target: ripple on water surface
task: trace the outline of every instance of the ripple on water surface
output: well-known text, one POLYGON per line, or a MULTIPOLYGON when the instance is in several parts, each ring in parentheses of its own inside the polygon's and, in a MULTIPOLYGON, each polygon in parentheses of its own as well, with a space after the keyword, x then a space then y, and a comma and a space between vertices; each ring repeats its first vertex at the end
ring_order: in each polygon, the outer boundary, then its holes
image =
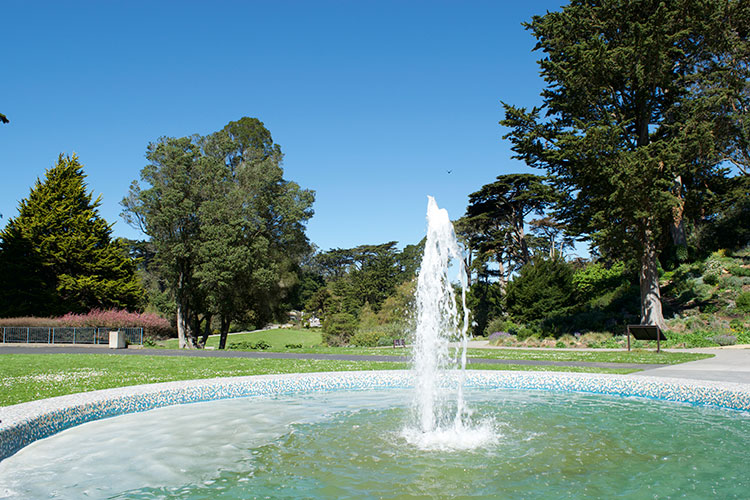
POLYGON ((475 421, 490 429, 492 438, 471 449, 423 449, 408 442, 410 391, 391 391, 340 392, 217 401, 165 408, 88 423, 37 442, 0 463, 0 498, 187 498, 530 498, 747 498, 750 485, 747 463, 750 458, 750 417, 747 413, 636 399, 538 391, 488 390, 468 392, 475 421))

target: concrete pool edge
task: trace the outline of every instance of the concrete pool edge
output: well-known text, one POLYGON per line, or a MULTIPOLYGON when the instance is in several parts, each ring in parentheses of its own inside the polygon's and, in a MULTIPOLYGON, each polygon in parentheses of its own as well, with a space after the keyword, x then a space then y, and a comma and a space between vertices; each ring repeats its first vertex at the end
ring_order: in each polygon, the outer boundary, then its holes
MULTIPOLYGON (((73 426, 99 419, 173 405, 221 399, 277 394, 304 393, 339 390, 357 390, 411 387, 411 372, 405 370, 387 371, 329 372, 279 375, 265 375, 180 381, 125 387, 80 393, 24 403, 0 408, 0 460, 7 458, 33 442, 50 436, 73 426)), ((483 370, 468 370, 466 376, 466 385, 472 387, 545 390, 639 397, 675 402, 713 406, 736 410, 750 411, 750 384, 625 375, 557 372, 518 372, 483 370)))

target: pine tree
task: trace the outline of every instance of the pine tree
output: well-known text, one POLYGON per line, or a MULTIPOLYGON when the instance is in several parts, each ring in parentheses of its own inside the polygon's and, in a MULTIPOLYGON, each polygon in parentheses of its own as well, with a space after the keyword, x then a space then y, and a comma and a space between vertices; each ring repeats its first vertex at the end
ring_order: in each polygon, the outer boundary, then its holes
POLYGON ((63 314, 69 312, 85 312, 94 308, 137 308, 143 299, 143 291, 136 277, 134 264, 120 244, 111 240, 111 227, 98 213, 100 198, 92 201, 92 194, 87 192, 83 169, 76 155, 65 156, 61 154, 55 166, 48 170, 43 181, 38 179, 27 198, 20 202, 19 215, 10 220, 0 235, 0 278, 2 285, 0 292, 0 313, 4 316, 28 315, 43 316, 63 314))
POLYGON ((598 250, 608 255, 634 259, 640 263, 641 323, 665 327, 658 278, 658 257, 669 235, 683 249, 686 241, 683 219, 687 213, 704 211, 708 187, 728 175, 721 162, 748 143, 740 132, 746 119, 750 19, 746 0, 713 0, 573 0, 559 12, 536 16, 526 26, 537 39, 536 49, 544 53, 539 63, 546 86, 542 93, 543 105, 529 110, 505 104, 505 119, 500 123, 508 127, 515 157, 531 166, 547 170, 553 185, 566 194, 558 206, 558 217, 579 235, 587 235, 598 250))

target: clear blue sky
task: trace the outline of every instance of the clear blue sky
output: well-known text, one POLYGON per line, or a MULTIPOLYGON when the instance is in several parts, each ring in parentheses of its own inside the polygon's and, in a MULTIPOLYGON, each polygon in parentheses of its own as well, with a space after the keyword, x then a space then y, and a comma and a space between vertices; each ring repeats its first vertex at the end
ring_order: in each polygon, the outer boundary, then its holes
POLYGON ((535 15, 558 9, 563 1, 283 1, 44 1, 4 1, 0 6, 3 28, 0 110, 12 123, 0 126, 0 211, 3 225, 17 214, 18 203, 61 153, 77 153, 84 166, 90 191, 102 196, 101 215, 112 224, 115 236, 144 238, 121 220, 119 203, 145 163, 146 144, 160 137, 210 133, 245 115, 261 119, 285 154, 285 177, 316 191, 315 215, 308 225, 308 237, 322 249, 398 240, 401 246, 419 241, 424 236, 427 195, 433 195, 455 220, 465 212, 468 195, 501 174, 528 170, 513 159, 498 122, 503 117, 500 101, 529 106, 538 104, 541 87, 533 38, 520 24, 535 15))

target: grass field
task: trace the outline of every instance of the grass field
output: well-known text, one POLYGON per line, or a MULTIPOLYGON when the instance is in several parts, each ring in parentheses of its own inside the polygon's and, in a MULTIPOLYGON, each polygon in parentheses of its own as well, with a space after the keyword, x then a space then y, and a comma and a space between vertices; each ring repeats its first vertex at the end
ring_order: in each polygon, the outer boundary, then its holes
MULTIPOLYGON (((109 388, 169 381, 253 375, 331 371, 406 369, 411 349, 329 347, 320 345, 322 336, 318 330, 290 330, 284 329, 230 335, 229 342, 269 343, 271 351, 330 354, 350 354, 362 356, 361 360, 351 361, 279 359, 209 358, 166 356, 125 356, 109 354, 0 354, 0 406, 74 393, 109 388), (367 355, 398 355, 403 357, 404 362, 380 362, 369 360, 367 355), (302 344, 304 348, 286 348, 287 344, 302 344)), ((712 356, 703 354, 643 351, 576 351, 554 350, 469 349, 469 357, 514 360, 570 361, 621 363, 676 364, 712 356)), ((555 371, 609 373, 630 373, 638 370, 623 368, 567 367, 505 364, 472 364, 471 369, 555 371)), ((216 347, 219 341, 218 336, 209 338, 208 347, 216 347)), ((177 348, 177 340, 163 342, 165 348, 177 348)))
POLYGON ((169 381, 268 374, 387 369, 404 369, 407 363, 386 363, 365 361, 295 360, 172 357, 168 356, 125 356, 110 354, 5 354, 0 356, 0 406, 74 393, 109 388, 169 381))
MULTIPOLYGON (((468 349, 468 356, 474 358, 522 360, 568 361, 655 364, 677 364, 712 357, 712 355, 686 352, 665 352, 657 353, 651 350, 615 351, 594 350, 580 351, 553 349, 538 350, 500 349, 468 349)), ((403 348, 331 347, 321 345, 322 339, 320 331, 315 329, 278 329, 254 332, 231 334, 228 339, 227 344, 243 342, 254 344, 263 341, 270 345, 269 351, 327 354, 372 355, 394 355, 407 356, 411 355, 411 348, 403 348), (301 344, 303 348, 286 348, 290 344, 301 344)), ((178 349, 177 339, 171 339, 162 343, 163 348, 178 349)), ((218 336, 211 336, 206 346, 218 348, 218 336)))
MULTIPOLYGON (((408 363, 380 362, 369 361, 365 358, 359 361, 222 358, 201 358, 161 356, 126 356, 111 354, 2 354, 0 358, 0 407, 40 399, 68 394, 116 387, 169 381, 267 374, 300 373, 331 371, 378 370, 407 369, 408 363)), ((471 365, 473 369, 586 372, 605 373, 629 373, 637 370, 627 369, 613 369, 492 364, 471 365)))
MULTIPOLYGON (((314 329, 275 329, 255 332, 233 333, 228 336, 227 344, 234 342, 249 342, 254 344, 263 341, 271 345, 271 349, 275 350, 286 350, 285 346, 289 344, 301 344, 306 348, 310 348, 322 344, 322 336, 320 330, 314 329)), ((219 335, 213 335, 208 338, 206 347, 211 347, 218 348, 219 342, 219 335)), ((178 349, 178 339, 171 339, 161 343, 162 347, 173 349, 178 349)))

